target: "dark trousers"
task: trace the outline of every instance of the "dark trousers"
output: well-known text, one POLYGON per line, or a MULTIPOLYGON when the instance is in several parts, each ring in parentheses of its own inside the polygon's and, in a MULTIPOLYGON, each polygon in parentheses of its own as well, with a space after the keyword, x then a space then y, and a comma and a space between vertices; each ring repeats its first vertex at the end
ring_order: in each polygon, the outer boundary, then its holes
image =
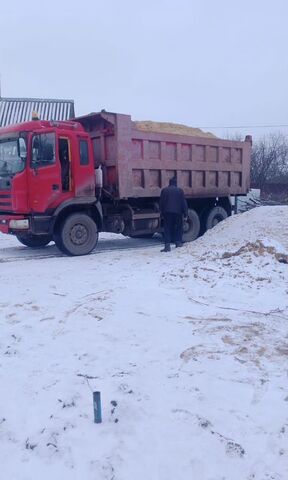
POLYGON ((183 220, 183 218, 181 214, 173 213, 166 213, 163 215, 164 225, 164 240, 165 244, 175 243, 176 244, 182 243, 183 220))

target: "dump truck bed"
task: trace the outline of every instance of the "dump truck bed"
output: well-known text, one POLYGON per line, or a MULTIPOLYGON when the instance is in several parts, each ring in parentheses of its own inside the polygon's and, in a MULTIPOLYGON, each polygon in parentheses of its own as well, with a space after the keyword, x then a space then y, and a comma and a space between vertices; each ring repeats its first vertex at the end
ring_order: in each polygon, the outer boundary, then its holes
POLYGON ((167 186, 170 178, 177 175, 178 185, 183 188, 187 198, 216 197, 231 195, 245 195, 250 187, 250 171, 251 137, 246 137, 246 141, 242 142, 220 139, 213 136, 201 136, 173 133, 146 131, 137 127, 137 122, 133 122, 129 115, 104 112, 99 112, 77 118, 91 137, 94 150, 95 167, 101 166, 103 170, 103 186, 107 193, 118 199, 144 197, 159 197, 162 188, 167 186))

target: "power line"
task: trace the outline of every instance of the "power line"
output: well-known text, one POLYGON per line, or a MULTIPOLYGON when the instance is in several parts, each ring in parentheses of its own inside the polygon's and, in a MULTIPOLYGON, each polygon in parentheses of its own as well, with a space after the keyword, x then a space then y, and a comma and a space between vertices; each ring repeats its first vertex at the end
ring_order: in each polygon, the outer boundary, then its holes
POLYGON ((288 124, 281 124, 277 125, 260 125, 234 126, 201 126, 197 128, 204 129, 247 129, 252 128, 250 129, 257 128, 275 128, 288 127, 288 124))

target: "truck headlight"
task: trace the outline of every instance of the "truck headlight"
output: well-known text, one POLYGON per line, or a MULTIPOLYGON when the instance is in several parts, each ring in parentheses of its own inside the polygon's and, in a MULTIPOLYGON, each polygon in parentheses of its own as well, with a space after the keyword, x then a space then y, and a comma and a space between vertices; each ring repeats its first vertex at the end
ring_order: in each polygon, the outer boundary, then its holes
POLYGON ((27 219, 16 219, 14 220, 10 220, 9 223, 9 228, 13 229, 17 229, 21 230, 28 229, 29 227, 29 220, 27 219))

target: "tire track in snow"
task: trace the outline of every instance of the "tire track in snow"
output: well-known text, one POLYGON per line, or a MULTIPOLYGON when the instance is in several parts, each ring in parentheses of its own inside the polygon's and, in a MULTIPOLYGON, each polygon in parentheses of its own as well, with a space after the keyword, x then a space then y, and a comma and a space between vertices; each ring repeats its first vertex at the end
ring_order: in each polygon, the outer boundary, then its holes
MULTIPOLYGON (((134 245, 130 240, 129 242, 124 240, 114 241, 115 245, 111 245, 112 241, 104 241, 99 243, 95 250, 88 255, 95 255, 102 254, 107 252, 124 251, 131 251, 136 250, 147 249, 151 247, 155 247, 159 248, 162 242, 157 239, 153 241, 141 240, 136 240, 134 245), (110 245, 105 246, 105 243, 110 245), (126 245, 120 245, 123 243, 126 245)), ((8 263, 18 261, 41 260, 54 258, 67 257, 67 255, 63 254, 57 250, 54 245, 38 249, 33 251, 25 247, 19 247, 20 252, 17 255, 0 258, 0 263, 8 263), (54 251, 53 253, 48 252, 50 249, 54 251), (25 252, 23 256, 23 251, 25 252), (43 252, 47 251, 47 253, 43 252)), ((18 250, 16 246, 10 249, 6 248, 5 250, 11 250, 13 251, 18 250)))

